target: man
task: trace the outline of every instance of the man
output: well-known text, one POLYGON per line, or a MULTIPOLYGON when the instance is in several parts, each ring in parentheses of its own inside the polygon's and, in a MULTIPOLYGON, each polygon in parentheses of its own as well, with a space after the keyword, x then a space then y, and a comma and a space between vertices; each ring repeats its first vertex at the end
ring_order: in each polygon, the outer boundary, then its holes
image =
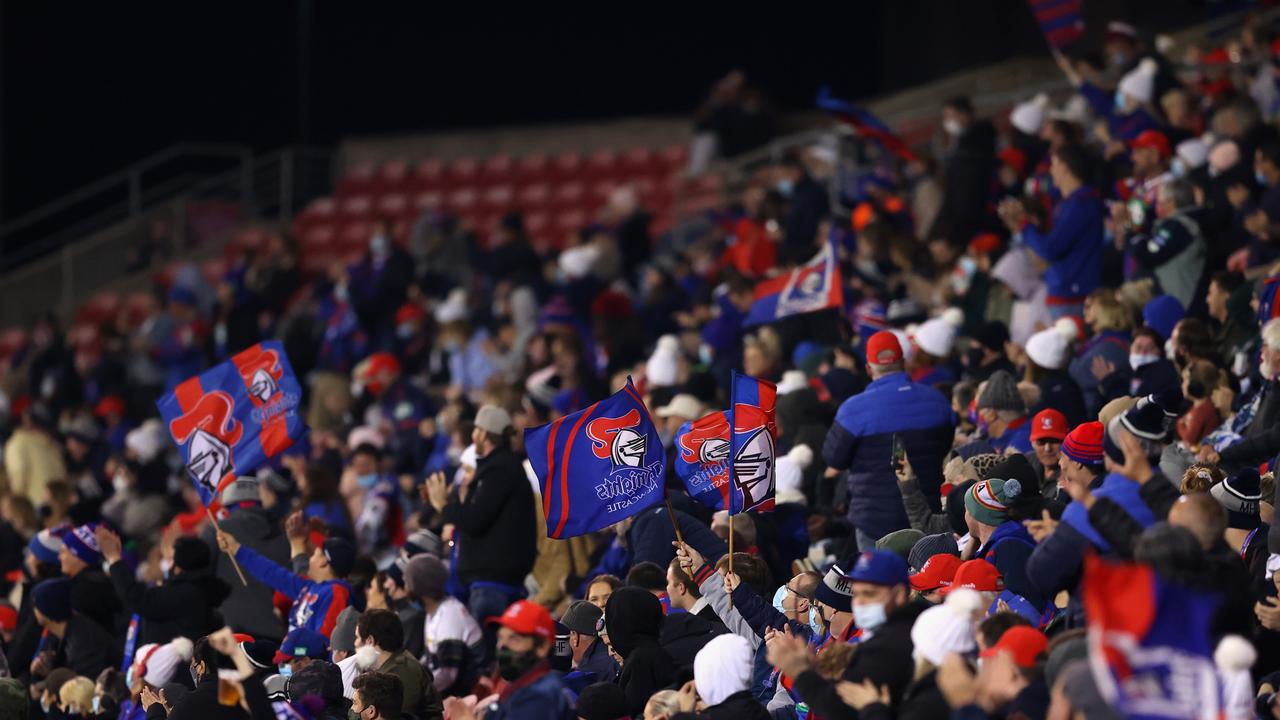
POLYGON ((674 451, 674 436, 682 424, 700 419, 705 411, 704 405, 691 394, 682 393, 674 395, 669 403, 656 409, 654 415, 661 420, 660 433, 666 447, 674 451))
POLYGON ((35 657, 31 668, 33 677, 46 676, 54 667, 68 667, 79 675, 94 677, 102 670, 115 664, 119 659, 118 645, 108 631, 90 618, 73 609, 70 583, 65 579, 59 578, 44 581, 35 587, 32 596, 35 617, 48 636, 43 650, 35 657))
POLYGON ((351 714, 360 720, 399 720, 403 703, 403 687, 398 677, 387 673, 371 671, 357 676, 353 682, 354 692, 351 709, 351 714))
POLYGON ((482 630, 460 601, 444 592, 449 575, 448 568, 435 556, 422 554, 414 557, 406 565, 404 575, 406 591, 420 600, 425 616, 423 623, 424 663, 432 670, 434 688, 443 695, 466 695, 487 664, 482 630))
POLYGON ((111 580, 116 592, 130 612, 138 615, 142 621, 138 643, 167 643, 176 637, 199 638, 225 625, 216 610, 230 594, 231 587, 210 573, 211 553, 207 545, 197 539, 189 537, 179 538, 174 544, 172 569, 168 578, 159 586, 149 587, 138 582, 132 569, 122 562, 121 538, 102 525, 96 529, 96 538, 104 559, 108 563, 111 580))
POLYGON ((446 704, 451 718, 455 720, 474 720, 480 717, 490 720, 570 720, 575 718, 574 702, 558 674, 551 669, 549 658, 555 638, 555 622, 546 609, 534 603, 522 600, 514 603, 500 616, 489 621, 498 625, 497 642, 499 675, 508 682, 495 703, 485 708, 470 709, 459 698, 449 698, 446 704))
POLYGON ((412 713, 419 718, 442 718, 443 708, 439 693, 434 686, 432 674, 404 650, 403 628, 397 616, 389 610, 374 609, 365 611, 357 621, 356 632, 357 653, 361 647, 372 647, 377 653, 372 665, 373 670, 394 675, 400 679, 403 689, 402 712, 412 713))
POLYGON ((295 674, 314 661, 326 661, 328 657, 328 643, 323 635, 300 627, 289 632, 274 655, 272 662, 280 667, 281 674, 288 676, 295 674))
POLYGON ((699 616, 706 620, 719 623, 719 619, 692 579, 682 570, 678 557, 673 559, 667 569, 666 582, 666 591, 673 611, 680 611, 699 616))
MULTIPOLYGON (((603 610, 584 600, 579 600, 570 605, 561 618, 560 623, 568 630, 568 643, 572 658, 571 668, 592 672, 582 667, 588 651, 598 635, 596 626, 603 614, 603 610)), ((600 677, 597 673, 595 679, 603 681, 611 680, 611 678, 600 677)))
POLYGON ((1147 130, 1135 137, 1129 146, 1133 168, 1131 176, 1117 181, 1114 194, 1119 201, 1111 206, 1111 213, 1117 232, 1123 235, 1146 234, 1151 230, 1153 208, 1159 215, 1159 191, 1174 177, 1170 170, 1171 148, 1167 137, 1159 130, 1147 130))
POLYGON ((1264 383, 1259 392, 1260 399, 1253 419, 1245 431, 1243 440, 1222 450, 1221 454, 1206 446, 1200 450, 1200 462, 1219 463, 1229 467, 1265 462, 1280 452, 1280 392, 1276 392, 1276 381, 1280 366, 1280 318, 1270 319, 1262 328, 1259 372, 1264 383))
POLYGON ((405 573, 408 565, 408 558, 401 555, 383 572, 374 577, 380 579, 387 609, 394 611, 402 622, 406 639, 406 649, 412 655, 419 658, 423 653, 425 612, 423 607, 407 588, 405 573))
POLYGON ((1028 423, 1027 409, 1013 376, 1003 370, 992 375, 983 386, 976 400, 977 413, 980 427, 985 424, 988 442, 999 454, 1022 454, 1033 452, 1030 437, 1031 427, 1028 423))
MULTIPOLYGON (((926 605, 911 602, 907 562, 893 552, 880 550, 861 553, 848 575, 854 621, 863 634, 856 653, 842 674, 842 679, 858 684, 869 680, 876 688, 887 686, 892 701, 890 705, 896 705, 914 675, 913 644, 910 635, 911 627, 926 605)), ((823 717, 841 718, 850 716, 850 708, 843 703, 834 684, 825 679, 815 670, 807 645, 802 641, 776 637, 769 644, 769 661, 785 675, 794 679, 794 690, 813 712, 823 717)))
POLYGON ((1184 307, 1191 307, 1192 301, 1196 299, 1206 260, 1207 248, 1200 226, 1193 214, 1196 209, 1194 189, 1190 182, 1184 179, 1175 179, 1160 185, 1155 208, 1157 220, 1150 233, 1135 233, 1128 239, 1128 250, 1136 262, 1154 275, 1159 287, 1165 294, 1177 298, 1184 307))
POLYGON ((1103 447, 1103 425, 1096 420, 1078 425, 1065 437, 1061 447, 1057 488, 1063 492, 1054 493, 1056 498, 1064 498, 1066 488, 1071 485, 1093 487, 1099 486, 1105 473, 1103 447))
POLYGON ((947 553, 935 554, 927 560, 919 570, 910 575, 910 583, 912 590, 916 592, 920 598, 931 604, 940 604, 943 600, 942 591, 951 585, 954 580, 957 570, 962 563, 958 556, 947 553))
POLYGON ((1205 300, 1208 314, 1216 325, 1214 343, 1220 358, 1219 362, 1225 367, 1229 367, 1234 363, 1237 351, 1253 337, 1253 316, 1248 306, 1249 292, 1241 289, 1245 284, 1243 274, 1224 270, 1214 273, 1211 277, 1205 300))
POLYGON ((1035 547, 1035 542, 1021 522, 1010 519, 1010 505, 1027 503, 1023 493, 1035 493, 1035 474, 1025 456, 1014 455, 1006 458, 992 468, 989 479, 974 484, 964 495, 965 515, 971 542, 980 543, 971 556, 988 562, 1001 572, 1010 590, 1028 600, 1039 610, 1043 610, 1047 600, 1027 578, 1025 572, 1026 562, 1035 547))
POLYGON ((1280 238, 1280 139, 1268 138, 1259 143, 1254 155, 1255 175, 1265 189, 1256 201, 1247 201, 1240 208, 1244 229, 1251 236, 1248 251, 1248 266, 1253 267, 1269 263, 1280 257, 1277 242, 1280 238))
POLYGON ((959 96, 948 100, 942 108, 942 125, 951 143, 944 162, 945 186, 948 190, 929 237, 946 236, 955 247, 962 247, 981 230, 984 224, 990 184, 996 170, 995 145, 996 136, 995 129, 989 121, 977 119, 972 102, 967 97, 959 96))
POLYGON ((999 213, 1008 228, 1049 265, 1044 275, 1048 293, 1047 303, 1052 318, 1081 316, 1085 297, 1100 285, 1103 249, 1103 207, 1097 193, 1085 184, 1088 171, 1087 157, 1082 149, 1073 145, 1065 145, 1052 152, 1050 174, 1063 199, 1055 209, 1051 231, 1044 233, 1032 223, 1021 201, 1009 197, 999 205, 999 213))
POLYGON ((849 505, 848 518, 857 530, 859 548, 872 549, 878 538, 909 526, 892 463, 893 442, 896 436, 903 444, 923 493, 937 507, 943 457, 951 445, 953 433, 950 403, 937 389, 912 382, 904 371, 903 351, 897 337, 889 331, 879 331, 867 343, 867 371, 873 380, 862 393, 848 398, 840 407, 823 445, 823 457, 832 475, 847 469, 849 505))
POLYGON ((237 560, 246 571, 270 587, 282 593, 294 601, 289 616, 289 629, 305 628, 329 636, 339 613, 350 603, 351 589, 344 579, 350 572, 355 562, 356 552, 350 542, 340 538, 328 538, 307 557, 305 535, 301 534, 302 526, 301 513, 295 512, 286 522, 286 529, 296 564, 302 556, 307 558, 307 573, 304 579, 266 558, 247 546, 242 546, 238 540, 226 531, 217 531, 216 536, 220 549, 237 560))
MULTIPOLYGON (((473 618, 497 617, 516 600, 524 596, 524 580, 534 565, 537 545, 535 507, 532 489, 520 460, 511 449, 512 421, 506 409, 486 404, 477 411, 472 438, 478 456, 477 469, 473 480, 460 484, 457 497, 446 511, 446 521, 456 525, 457 559, 456 568, 459 579, 469 591, 468 607, 473 618)), ((491 649, 496 641, 496 632, 486 627, 486 643, 491 649)))
POLYGON ((1008 328, 1003 322, 992 320, 983 323, 974 331, 971 344, 963 359, 965 378, 979 383, 988 380, 991 375, 1000 370, 1004 370, 1012 374, 1017 370, 1006 354, 1005 345, 1010 339, 1008 328))
POLYGON ((95 532, 96 523, 73 527, 63 535, 63 544, 57 556, 63 575, 69 579, 73 610, 84 614, 109 631, 117 627, 117 619, 122 608, 111 581, 100 569, 102 557, 95 532))
POLYGON ((982 661, 976 679, 965 669, 959 671, 948 685, 948 699, 952 701, 954 716, 959 717, 987 717, 990 712, 997 711, 999 717, 1027 717, 1042 714, 1049 703, 1049 690, 1044 677, 1044 663, 1048 645, 1047 637, 1034 627, 1016 626, 1006 630, 995 644, 981 652, 982 661), (960 692, 958 685, 965 688, 960 692))
POLYGON ((1041 494, 1046 498, 1056 497, 1062 443, 1068 432, 1067 420, 1063 414, 1053 409, 1044 409, 1032 417, 1030 437, 1034 452, 1026 455, 1037 476, 1039 483, 1038 487, 1041 494))
POLYGON ((680 666, 691 665, 698 652, 714 637, 728 631, 705 599, 703 599, 697 585, 680 569, 679 558, 674 558, 668 567, 666 575, 666 594, 670 601, 670 608, 662 623, 659 642, 680 666))
MULTIPOLYGON (((229 557, 218 552, 214 525, 206 524, 200 536, 211 550, 212 573, 230 587, 230 594, 220 607, 227 625, 257 638, 278 638, 280 633, 278 620, 273 611, 272 601, 273 590, 254 577, 247 577, 247 584, 242 582, 229 557)), ((218 522, 221 528, 264 557, 281 567, 289 561, 289 544, 279 525, 262 506, 258 478, 249 476, 238 478, 224 489, 221 495, 221 501, 228 514, 218 522)))

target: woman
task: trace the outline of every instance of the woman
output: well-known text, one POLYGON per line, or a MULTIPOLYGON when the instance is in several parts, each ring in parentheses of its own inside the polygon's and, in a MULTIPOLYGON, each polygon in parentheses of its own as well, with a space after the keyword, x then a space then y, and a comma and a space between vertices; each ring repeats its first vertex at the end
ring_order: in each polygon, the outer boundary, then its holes
POLYGON ((1186 447, 1193 452, 1197 452, 1202 439, 1221 424, 1222 419, 1211 398, 1214 391, 1220 386, 1225 384, 1225 373, 1208 360, 1197 359, 1190 362, 1182 373, 1182 393, 1192 404, 1190 409, 1178 418, 1176 428, 1179 438, 1186 447))
POLYGON ((1067 371, 1067 363, 1070 357, 1070 342, 1060 325, 1033 334, 1026 343, 1027 362, 1024 377, 1026 383, 1036 386, 1039 399, 1029 411, 1032 415, 1046 409, 1058 410, 1066 417, 1068 426, 1074 427, 1087 419, 1082 393, 1067 371))
POLYGON ((1083 389, 1086 410, 1092 417, 1104 402, 1098 390, 1098 381, 1093 370, 1094 364, 1108 364, 1116 369, 1128 366, 1131 323, 1130 315, 1116 297, 1114 289, 1100 288, 1085 298, 1083 321, 1094 333, 1077 348, 1075 358, 1070 362, 1069 371, 1071 377, 1079 387, 1083 389))
POLYGON ((694 680, 681 690, 680 699, 682 714, 676 717, 695 717, 701 720, 767 720, 771 714, 750 694, 754 652, 748 640, 735 634, 723 634, 712 639, 698 653, 694 662, 694 680), (685 715, 693 712, 697 703, 693 690, 703 706, 695 715, 685 715))
POLYGON ((352 526, 349 510, 339 492, 339 482, 337 476, 321 465, 313 464, 308 466, 298 481, 300 494, 298 505, 306 519, 314 517, 321 518, 329 528, 341 528, 350 533, 352 526))

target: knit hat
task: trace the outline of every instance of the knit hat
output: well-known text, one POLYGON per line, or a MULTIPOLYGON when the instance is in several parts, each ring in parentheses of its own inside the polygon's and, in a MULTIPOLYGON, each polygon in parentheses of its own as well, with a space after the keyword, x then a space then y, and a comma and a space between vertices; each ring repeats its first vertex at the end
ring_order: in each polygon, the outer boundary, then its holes
POLYGON ((322 546, 323 552, 334 574, 341 578, 346 577, 351 571, 355 563, 356 553, 354 546, 347 540, 335 537, 326 539, 322 546))
POLYGON ((927 608, 916 618, 910 632, 914 654, 935 666, 940 666, 944 658, 950 653, 966 654, 976 650, 974 616, 980 602, 974 593, 951 593, 943 604, 927 608))
POLYGON ((193 537, 178 538, 174 545, 174 566, 185 572, 193 572, 208 568, 212 561, 212 555, 208 545, 203 541, 193 537))
POLYGON ((32 593, 32 601, 35 608, 48 619, 54 622, 63 622, 69 620, 72 613, 69 581, 64 578, 56 578, 43 581, 36 585, 32 593))
POLYGON ((1179 143, 1175 149, 1175 156, 1183 161, 1188 169, 1198 168, 1206 163, 1209 151, 1208 145, 1201 138, 1190 138, 1179 143))
POLYGON ((126 450, 132 451, 138 462, 145 464, 154 459, 163 450, 163 443, 168 437, 161 437, 156 431, 156 427, 145 422, 143 425, 130 431, 126 434, 125 443, 126 450))
POLYGON ((964 496, 964 505, 969 516, 982 523, 991 526, 998 526, 1008 519, 1008 503, 1014 498, 1018 497, 1024 490, 1022 483, 1014 478, 1006 480, 998 477, 976 483, 964 496))
POLYGON ((435 533, 425 528, 420 528, 409 535, 403 546, 403 550, 410 558, 423 553, 440 556, 443 545, 441 538, 435 533))
POLYGON ((611 682, 597 682, 582 689, 577 699, 575 710, 576 716, 584 720, 616 720, 620 718, 629 717, 627 698, 622 688, 618 684, 611 682))
POLYGON ((889 365, 902 362, 903 358, 903 348, 898 338, 893 332, 881 330, 870 337, 867 343, 866 354, 867 363, 873 365, 889 365))
POLYGON ((512 427, 512 420, 509 413, 505 409, 492 405, 482 405, 477 412, 474 421, 474 426, 494 435, 501 435, 512 427))
POLYGON ((913 528, 906 528, 889 533, 876 541, 875 546, 878 550, 888 550, 900 556, 905 560, 909 558, 915 544, 924 537, 923 532, 913 528))
POLYGON ((729 697, 750 688, 752 675, 754 650, 746 638, 733 633, 726 633, 712 638, 696 655, 694 661, 694 681, 699 697, 709 706, 719 705, 729 697))
POLYGON ((677 384, 679 364, 679 341, 675 335, 664 335, 658 339, 653 352, 646 364, 645 378, 649 387, 673 386, 677 384))
POLYGON ((1010 338, 1009 331, 1006 325, 999 321, 992 320, 986 322, 979 326, 972 336, 973 340, 981 346, 998 353, 1004 353, 1004 345, 1010 338))
POLYGON ((1234 475, 1215 485, 1210 489, 1210 493, 1222 506, 1227 513, 1228 527, 1236 529, 1253 529, 1260 525, 1259 507, 1262 497, 1259 475, 1255 467, 1246 467, 1234 475))
POLYGON ((945 358, 950 355, 957 335, 957 326, 944 317, 937 317, 924 322, 914 333, 914 340, 917 346, 924 352, 936 357, 945 358))
POLYGON ((932 535, 927 535, 920 538, 911 549, 907 557, 908 563, 913 572, 920 572, 926 563, 935 556, 944 554, 959 557, 960 551, 954 535, 950 533, 939 533, 932 535))
POLYGON ((816 586, 814 599, 841 612, 851 612, 851 588, 849 580, 839 565, 833 565, 827 572, 822 581, 816 586))
POLYGON ((1043 439, 1049 439, 1061 442, 1068 434, 1066 417, 1056 409, 1045 409, 1036 414, 1032 419, 1030 439, 1034 442, 1043 439))
POLYGON ((1018 412, 1026 412, 1026 407, 1013 376, 1008 371, 1000 370, 990 376, 977 400, 976 407, 980 409, 985 408, 996 410, 1010 410, 1018 412))
MULTIPOLYGON (((280 646, 279 642, 269 639, 254 639, 249 636, 242 636, 246 639, 241 640, 240 646, 249 662, 258 669, 274 669, 277 664, 273 659, 280 646)), ((354 621, 351 627, 354 628, 354 621)))
POLYGON ((1002 456, 994 452, 975 455, 965 462, 965 467, 964 476, 976 481, 989 479, 993 467, 1001 461, 1002 456))
POLYGON ((1028 357, 1040 367, 1051 370, 1059 370, 1065 367, 1070 357, 1070 341, 1055 326, 1035 333, 1028 338, 1025 346, 1028 357))
POLYGON ((134 657, 135 674, 140 675, 145 682, 155 688, 172 681, 180 665, 190 662, 193 652, 193 642, 184 637, 178 637, 165 644, 148 644, 137 648, 134 657))
POLYGON ((101 563, 101 552, 95 534, 97 523, 91 523, 73 528, 63 536, 63 541, 67 549, 76 557, 87 565, 92 566, 101 563))
POLYGON ((39 562, 54 564, 58 563, 58 557, 63 545, 61 532, 50 529, 44 529, 35 534, 28 543, 28 548, 39 562))
POLYGON ((411 593, 420 597, 428 597, 434 599, 439 599, 443 597, 445 585, 449 576, 449 570, 439 558, 430 554, 419 554, 410 559, 404 571, 405 587, 411 593))
POLYGON ((784 372, 779 382, 776 387, 776 395, 781 396, 804 389, 809 387, 807 378, 804 372, 800 370, 789 370, 784 372))
POLYGON ((1074 461, 1083 465, 1092 466, 1101 465, 1103 461, 1103 439, 1104 429, 1102 423, 1095 420, 1078 425, 1064 438, 1061 449, 1062 454, 1074 461))
POLYGON ((1136 68, 1123 76, 1118 85, 1119 92, 1138 101, 1143 104, 1149 104, 1153 98, 1154 82, 1158 69, 1156 62, 1150 58, 1143 58, 1136 68))
POLYGON ((778 503, 798 502, 803 503, 807 499, 802 490, 803 472, 813 461, 813 450, 807 445, 800 444, 794 447, 787 454, 778 457, 776 463, 776 499, 778 503))
POLYGON ((359 612, 351 605, 342 610, 337 617, 330 635, 330 649, 334 652, 340 651, 349 653, 354 652, 355 633, 359 612))
POLYGON ((1010 124, 1022 133, 1038 137, 1044 122, 1046 111, 1049 104, 1049 96, 1044 93, 1039 93, 1034 97, 1015 106, 1009 116, 1010 124))
POLYGON ((1185 308, 1176 297, 1169 295, 1162 295, 1152 298, 1143 308, 1142 313, 1144 324, 1158 332, 1163 340, 1169 339, 1175 326, 1186 314, 1185 308))
POLYGON ((228 485, 222 492, 221 497, 222 505, 229 508, 245 502, 260 502, 259 486, 260 482, 256 476, 238 476, 236 480, 228 485))
POLYGON ((1154 395, 1141 398, 1125 413, 1112 419, 1104 437, 1104 452, 1117 464, 1124 464, 1124 453, 1118 441, 1118 433, 1123 427, 1148 444, 1148 456, 1158 456, 1158 452, 1153 452, 1155 446, 1166 442, 1176 416, 1165 408, 1176 408, 1181 402, 1181 394, 1177 390, 1163 395, 1158 398, 1154 395))
POLYGON ((958 555, 943 553, 929 558, 920 569, 910 575, 910 584, 913 590, 924 592, 931 592, 950 585, 953 580, 957 570, 962 563, 958 555))
POLYGON ((339 705, 343 702, 344 690, 341 671, 338 666, 323 659, 306 664, 307 665, 291 675, 287 687, 290 700, 295 703, 309 696, 320 698, 330 707, 339 705))

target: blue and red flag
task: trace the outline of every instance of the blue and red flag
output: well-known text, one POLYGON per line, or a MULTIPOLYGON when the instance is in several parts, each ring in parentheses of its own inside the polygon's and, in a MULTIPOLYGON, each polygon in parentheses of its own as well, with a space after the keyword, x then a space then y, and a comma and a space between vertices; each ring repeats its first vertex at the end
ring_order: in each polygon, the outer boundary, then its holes
POLYGON ((525 430, 524 436, 527 455, 540 484, 548 537, 557 538, 579 536, 605 528, 663 501, 666 462, 665 451, 650 414, 629 377, 623 389, 583 410, 560 418, 548 424, 525 430))
POLYGON ((820 87, 816 103, 817 107, 829 113, 836 119, 848 125, 861 137, 877 142, 892 154, 904 160, 911 161, 918 159, 905 141, 874 115, 863 107, 833 97, 828 87, 820 87))
POLYGON ((844 300, 842 279, 833 244, 827 241, 821 251, 805 264, 792 270, 788 273, 757 284, 752 305, 744 321, 744 326, 752 326, 771 322, 795 315, 819 311, 830 308, 842 308, 844 300))
POLYGON ((732 429, 729 439, 729 455, 732 462, 728 512, 732 515, 752 510, 773 510, 776 479, 776 387, 772 382, 734 372, 732 378, 730 414, 732 429))
POLYGON ((1158 576, 1150 566, 1105 561, 1093 554, 1086 558, 1083 591, 1084 606, 1088 623, 1089 660, 1092 674, 1103 698, 1123 717, 1134 719, 1219 719, 1223 704, 1221 685, 1213 662, 1210 623, 1219 598, 1173 584, 1158 576))
POLYGON ((1060 49, 1073 43, 1083 36, 1085 28, 1082 12, 1082 0, 1026 0, 1050 48, 1060 49))
POLYGON ((707 506, 720 510, 727 508, 730 491, 729 436, 730 421, 727 412, 721 411, 704 416, 698 420, 684 423, 677 432, 675 438, 676 448, 675 473, 683 482, 690 497, 707 506))
POLYGON ((222 489, 239 475, 249 473, 287 450, 304 435, 306 429, 298 410, 301 397, 301 387, 279 341, 268 341, 252 346, 200 375, 186 380, 156 403, 160 413, 181 453, 186 470, 206 506, 213 504, 222 489))

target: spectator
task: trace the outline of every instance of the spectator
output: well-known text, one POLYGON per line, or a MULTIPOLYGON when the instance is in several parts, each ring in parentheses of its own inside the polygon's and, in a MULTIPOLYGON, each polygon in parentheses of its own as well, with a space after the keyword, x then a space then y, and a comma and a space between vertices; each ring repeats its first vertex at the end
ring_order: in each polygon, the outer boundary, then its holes
POLYGON ((654 692, 671 683, 675 677, 675 661, 659 642, 663 615, 661 603, 650 593, 639 588, 623 587, 611 594, 604 615, 609 647, 624 660, 617 681, 626 694, 629 711, 633 714, 642 713, 645 702, 654 692))
POLYGON ((72 608, 94 620, 100 626, 107 629, 115 628, 122 607, 111 582, 100 568, 102 557, 93 525, 84 525, 70 529, 62 535, 63 543, 58 555, 62 573, 69 580, 72 608))
POLYGON ((118 659, 109 631, 90 618, 73 609, 70 583, 63 579, 50 579, 35 587, 31 597, 36 619, 47 634, 48 642, 38 654, 32 666, 32 675, 37 677, 46 675, 55 668, 66 667, 78 674, 95 676, 118 659))
MULTIPOLYGON (((228 515, 218 522, 222 529, 273 563, 283 566, 289 559, 288 542, 278 523, 262 505, 259 479, 251 476, 239 478, 224 489, 220 500, 228 515)), ((231 590, 221 607, 224 623, 260 639, 280 635, 280 625, 271 608, 272 589, 254 577, 247 577, 248 583, 242 583, 229 558, 218 552, 214 526, 210 524, 202 530, 201 538, 210 549, 212 574, 225 583, 231 590)))
POLYGON ((49 410, 40 403, 32 403, 21 412, 19 425, 5 443, 4 456, 5 471, 12 491, 29 499, 32 504, 38 507, 48 502, 46 486, 52 481, 66 479, 66 471, 60 449, 51 435, 49 410))
POLYGON ((461 602, 444 592, 449 570, 438 558, 425 554, 416 556, 409 561, 404 572, 407 591, 421 600, 426 617, 423 625, 426 664, 431 670, 435 689, 445 696, 466 694, 488 663, 480 627, 461 602))
POLYGON ((292 677, 313 663, 325 661, 329 654, 327 641, 324 635, 302 628, 289 631, 272 658, 274 664, 280 666, 281 674, 292 677))
POLYGON ((1010 454, 1015 453, 1023 454, 1032 451, 1026 405, 1012 377, 1002 371, 994 374, 983 386, 976 400, 979 429, 985 428, 988 443, 998 452, 1010 454))
POLYGON ((1059 468, 1062 443, 1068 433, 1069 424, 1064 416, 1056 410, 1046 408, 1032 418, 1030 438, 1033 446, 1033 453, 1025 455, 1038 478, 1038 489, 1044 498, 1053 498, 1057 495, 1059 468))
POLYGON ((399 720, 403 703, 403 686, 398 677, 389 673, 375 672, 365 672, 354 680, 354 697, 352 702, 351 713, 362 720, 399 720))
POLYGON ((356 632, 356 648, 371 647, 378 652, 371 667, 378 672, 390 674, 399 678, 403 687, 402 713, 412 713, 417 717, 440 717, 443 711, 440 695, 434 685, 432 674, 403 649, 404 645, 403 627, 395 614, 387 610, 374 609, 364 612, 357 621, 356 632))
POLYGON ((949 148, 944 160, 944 183, 945 191, 942 207, 929 237, 947 236, 955 246, 962 246, 981 230, 990 180, 995 172, 995 130, 989 121, 978 119, 971 101, 963 96, 949 99, 942 108, 942 124, 949 141, 949 148))
MULTIPOLYGON (((746 640, 736 635, 723 635, 709 643, 699 652, 694 664, 694 684, 698 697, 706 707, 697 713, 697 717, 712 720, 716 718, 738 718, 760 720, 772 716, 751 696, 750 688, 752 657, 752 648, 746 640)), ((693 710, 692 698, 685 694, 681 699, 681 709, 686 712, 693 710)))

